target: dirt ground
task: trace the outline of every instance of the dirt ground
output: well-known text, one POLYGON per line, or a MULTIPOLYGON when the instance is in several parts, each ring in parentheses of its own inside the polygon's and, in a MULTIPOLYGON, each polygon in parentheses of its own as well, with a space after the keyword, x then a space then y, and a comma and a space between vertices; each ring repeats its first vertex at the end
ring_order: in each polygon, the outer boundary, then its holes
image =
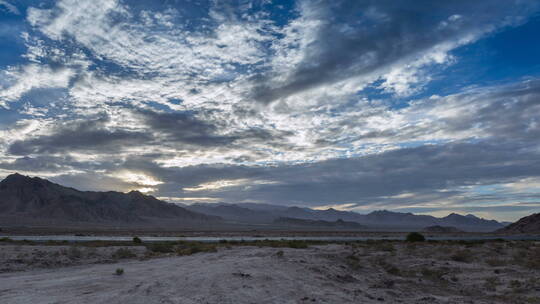
POLYGON ((540 303, 540 242, 521 242, 448 243, 367 242, 310 246, 304 249, 245 246, 220 246, 216 252, 204 252, 180 256, 175 253, 158 254, 150 252, 143 246, 88 248, 84 247, 5 244, 0 246, 0 261, 3 273, 0 274, 0 303, 479 303, 540 303), (123 274, 116 274, 117 269, 123 269, 123 274))

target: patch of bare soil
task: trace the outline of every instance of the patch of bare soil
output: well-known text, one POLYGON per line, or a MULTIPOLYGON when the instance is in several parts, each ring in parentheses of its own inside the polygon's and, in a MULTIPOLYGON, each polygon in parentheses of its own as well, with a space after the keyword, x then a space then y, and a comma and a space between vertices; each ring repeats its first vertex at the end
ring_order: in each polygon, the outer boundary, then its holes
MULTIPOLYGON (((220 247, 217 252, 208 252, 138 261, 148 255, 144 247, 130 247, 131 251, 141 250, 130 260, 114 259, 111 255, 119 249, 107 247, 95 249, 117 264, 91 264, 14 272, 0 273, 0 303, 233 303, 487 303, 540 303, 540 244, 533 242, 492 242, 472 244, 437 243, 368 242, 345 245, 331 245, 311 246, 305 249, 257 247, 220 247)), ((31 253, 47 246, 19 246, 17 253, 31 253)), ((7 246, 1 246, 3 264, 7 255, 7 246)), ((49 251, 69 249, 50 246, 49 251)), ((97 262, 88 258, 88 263, 97 262)))

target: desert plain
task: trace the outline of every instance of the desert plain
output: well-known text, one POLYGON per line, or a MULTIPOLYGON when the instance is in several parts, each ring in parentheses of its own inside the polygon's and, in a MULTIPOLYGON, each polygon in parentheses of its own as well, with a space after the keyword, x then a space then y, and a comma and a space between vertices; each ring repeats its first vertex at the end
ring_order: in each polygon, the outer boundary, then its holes
POLYGON ((540 303, 540 241, 430 241, 413 243, 402 241, 374 241, 330 243, 297 241, 222 242, 215 243, 181 242, 151 243, 117 242, 83 242, 66 244, 61 242, 38 243, 3 240, 0 246, 0 303, 7 303, 434 303, 540 303))

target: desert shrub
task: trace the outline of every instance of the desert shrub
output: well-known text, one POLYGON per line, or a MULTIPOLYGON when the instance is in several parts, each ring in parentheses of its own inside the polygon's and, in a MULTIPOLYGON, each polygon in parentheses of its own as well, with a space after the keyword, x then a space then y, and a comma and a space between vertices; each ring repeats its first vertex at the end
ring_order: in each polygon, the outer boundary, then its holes
POLYGON ((121 249, 117 249, 113 254, 113 258, 118 259, 122 259, 133 258, 137 256, 136 254, 127 248, 119 248, 121 249))
POLYGON ((530 297, 528 297, 525 299, 525 303, 536 304, 540 304, 540 297, 534 296, 530 297))
POLYGON ((283 257, 284 255, 284 254, 283 250, 280 250, 276 252, 276 256, 279 257, 283 257))
POLYGON ((396 266, 391 264, 387 264, 384 268, 385 271, 389 274, 397 276, 401 274, 401 271, 396 266))
POLYGON ((356 270, 361 268, 360 259, 356 256, 352 254, 348 256, 347 255, 346 260, 345 258, 347 264, 352 268, 356 270))
POLYGON ((485 279, 484 287, 489 291, 496 291, 496 287, 500 284, 499 278, 497 277, 489 277, 485 279))
POLYGON ((384 257, 381 256, 375 259, 375 263, 379 265, 383 270, 392 275, 400 275, 401 273, 401 271, 394 265, 386 261, 384 257))
POLYGON ((513 291, 514 292, 518 293, 522 291, 523 287, 523 285, 521 281, 517 280, 511 280, 508 285, 513 291))
POLYGON ((82 258, 83 254, 81 250, 78 247, 72 246, 67 250, 66 255, 71 259, 78 259, 82 258))
POLYGON ((447 274, 449 272, 445 269, 431 268, 423 268, 421 271, 422 276, 428 279, 433 280, 443 280, 443 276, 447 274))
POLYGON ((141 244, 142 242, 142 241, 139 237, 135 236, 134 238, 133 236, 133 243, 137 244, 141 244))
POLYGON ((520 249, 512 255, 512 261, 514 264, 523 265, 527 262, 526 261, 527 251, 525 250, 520 249))
POLYGON ((421 234, 417 232, 412 232, 407 235, 406 240, 408 242, 421 242, 425 241, 425 237, 421 234))
POLYGON ((171 243, 151 243, 147 245, 147 249, 153 252, 160 253, 170 253, 174 252, 174 245, 171 243))
POLYGON ((214 252, 218 251, 216 246, 212 244, 195 243, 191 243, 189 244, 185 244, 177 247, 176 250, 176 254, 181 256, 186 255, 190 255, 201 252, 214 252))
POLYGON ((418 244, 414 243, 407 243, 405 247, 405 250, 410 254, 414 254, 414 253, 417 249, 418 244))
POLYGON ((303 249, 308 248, 308 246, 307 242, 298 240, 292 240, 287 242, 288 247, 298 249, 303 249))
POLYGON ((86 256, 89 257, 94 257, 98 256, 98 251, 95 247, 91 247, 86 249, 86 256))
POLYGON ((531 249, 527 252, 526 260, 525 258, 526 267, 534 269, 540 269, 540 247, 536 247, 531 249))
POLYGON ((498 254, 504 254, 504 244, 498 243, 494 243, 490 245, 492 252, 494 252, 498 254))
POLYGON ((394 245, 391 243, 384 242, 384 243, 377 244, 375 247, 375 249, 379 251, 394 252, 395 250, 394 245))
POLYGON ((501 259, 495 258, 488 258, 490 259, 486 259, 486 264, 493 267, 498 267, 506 265, 506 261, 501 259))
POLYGON ((117 268, 115 272, 115 274, 119 276, 124 274, 124 269, 122 268, 117 268))
POLYGON ((462 250, 459 250, 453 253, 450 257, 451 260, 458 262, 468 263, 472 261, 472 253, 470 250, 466 249, 462 250))

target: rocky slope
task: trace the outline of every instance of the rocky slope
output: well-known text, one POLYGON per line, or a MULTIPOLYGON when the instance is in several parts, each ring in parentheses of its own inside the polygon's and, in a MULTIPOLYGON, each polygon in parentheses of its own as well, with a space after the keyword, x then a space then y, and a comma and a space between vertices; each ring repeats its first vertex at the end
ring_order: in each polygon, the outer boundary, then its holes
POLYGON ((509 225, 497 231, 501 233, 519 233, 536 234, 540 234, 540 213, 536 213, 522 218, 516 222, 509 225))
POLYGON ((136 191, 125 193, 111 191, 107 192, 99 192, 81 191, 56 184, 44 179, 14 174, 5 178, 0 184, 0 222, 4 225, 53 225, 63 223, 71 223, 75 225, 83 225, 93 223, 116 225, 181 225, 188 222, 214 221, 218 218, 187 210, 183 208, 157 199, 136 191))

